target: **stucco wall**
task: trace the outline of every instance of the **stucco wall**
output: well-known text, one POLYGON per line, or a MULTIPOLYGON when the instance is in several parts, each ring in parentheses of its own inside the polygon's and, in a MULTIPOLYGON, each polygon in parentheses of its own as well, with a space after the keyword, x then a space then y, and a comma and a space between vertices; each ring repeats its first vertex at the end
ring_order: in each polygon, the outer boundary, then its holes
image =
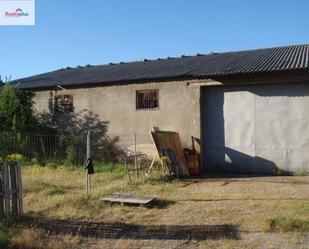
MULTIPOLYGON (((100 87, 85 88, 66 90, 59 90, 57 94, 73 94, 74 102, 74 112, 77 113, 85 109, 99 115, 99 118, 103 121, 109 121, 108 132, 111 136, 119 135, 123 146, 128 147, 133 144, 132 134, 135 130, 137 137, 138 151, 154 154, 154 147, 150 138, 149 131, 152 127, 156 126, 163 130, 171 130, 179 132, 184 146, 191 146, 191 136, 200 138, 200 86, 188 86, 187 82, 170 82, 165 83, 131 84, 132 85, 100 87), (145 89, 159 89, 159 108, 154 110, 136 110, 136 90, 142 90, 145 89)), ((36 108, 39 112, 49 112, 50 98, 53 92, 47 91, 36 91, 34 100, 36 108)))
POLYGON ((204 152, 203 157, 204 165, 214 171, 225 171, 253 173, 272 173, 278 169, 295 172, 309 171, 309 83, 291 83, 289 84, 270 84, 266 85, 207 87, 202 89, 203 95, 203 128, 204 152))

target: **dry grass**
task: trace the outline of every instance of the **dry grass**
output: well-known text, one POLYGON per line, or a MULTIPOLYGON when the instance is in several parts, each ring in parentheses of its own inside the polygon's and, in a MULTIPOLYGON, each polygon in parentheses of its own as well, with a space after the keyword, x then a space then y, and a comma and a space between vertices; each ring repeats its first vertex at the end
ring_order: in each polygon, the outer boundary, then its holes
POLYGON ((301 219, 285 217, 279 217, 281 218, 276 218, 269 220, 269 225, 270 231, 290 232, 295 232, 293 231, 300 232, 309 232, 309 220, 305 219, 301 219))
POLYGON ((55 236, 51 235, 45 231, 39 229, 33 228, 23 228, 20 232, 13 234, 11 238, 11 243, 13 248, 32 249, 37 249, 41 248, 50 249, 64 249, 62 248, 70 249, 80 248, 83 241, 80 237, 67 235, 63 236, 55 236))
POLYGON ((309 177, 272 177, 205 179, 197 180, 181 180, 167 181, 158 174, 150 178, 142 177, 136 182, 129 183, 123 175, 123 170, 118 166, 109 165, 106 170, 102 169, 93 176, 93 191, 90 198, 85 197, 83 170, 70 170, 64 167, 55 168, 26 167, 23 172, 25 197, 25 211, 28 216, 39 216, 43 219, 54 220, 59 219, 114 224, 137 225, 152 229, 156 226, 164 226, 167 232, 172 226, 184 227, 205 226, 213 227, 223 225, 235 226, 242 236, 229 238, 228 234, 216 239, 206 237, 201 239, 183 238, 177 240, 168 237, 164 240, 156 238, 156 234, 150 239, 121 238, 117 239, 111 238, 91 239, 71 236, 67 234, 49 235, 37 228, 30 228, 26 227, 15 233, 12 238, 12 244, 17 245, 25 243, 33 246, 28 248, 68 248, 73 245, 77 248, 82 243, 95 244, 100 243, 102 249, 111 247, 120 248, 173 248, 177 247, 206 248, 256 248, 263 247, 268 240, 274 240, 272 248, 280 248, 279 244, 291 242, 284 234, 274 239, 276 235, 269 233, 273 231, 286 232, 297 232, 294 243, 296 248, 300 248, 304 245, 309 246, 309 236, 301 233, 309 231, 309 177), (115 192, 128 192, 140 195, 155 195, 159 200, 153 208, 143 208, 105 203, 98 199, 103 196, 115 192), (35 244, 31 244, 26 238, 35 238, 35 244), (54 236, 58 236, 55 241, 54 236))

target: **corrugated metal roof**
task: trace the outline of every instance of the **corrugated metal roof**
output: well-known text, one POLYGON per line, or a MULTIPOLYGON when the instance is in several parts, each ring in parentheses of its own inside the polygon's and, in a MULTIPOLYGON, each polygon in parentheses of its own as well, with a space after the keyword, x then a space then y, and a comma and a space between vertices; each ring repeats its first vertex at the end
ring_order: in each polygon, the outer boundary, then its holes
POLYGON ((280 47, 221 53, 211 53, 206 55, 188 56, 183 56, 178 58, 174 58, 155 60, 147 60, 135 62, 115 64, 81 67, 64 69, 38 75, 18 80, 21 84, 21 88, 39 88, 57 86, 68 86, 89 84, 108 83, 135 82, 136 81, 174 78, 210 78, 243 74, 261 73, 285 71, 300 70, 309 70, 309 44, 304 45, 296 45, 280 47))

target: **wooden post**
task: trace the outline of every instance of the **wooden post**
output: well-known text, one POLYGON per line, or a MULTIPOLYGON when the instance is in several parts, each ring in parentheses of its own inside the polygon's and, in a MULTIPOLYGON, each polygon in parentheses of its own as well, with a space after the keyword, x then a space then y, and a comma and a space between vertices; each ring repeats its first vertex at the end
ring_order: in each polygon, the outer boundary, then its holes
POLYGON ((88 174, 89 182, 88 180, 89 184, 89 194, 91 194, 91 176, 92 175, 88 174))
POLYGON ((18 196, 19 206, 18 204, 19 210, 19 214, 23 214, 23 192, 22 181, 21 166, 20 162, 17 162, 17 172, 18 188, 18 196))
POLYGON ((3 175, 2 166, 0 163, 0 174, 1 172, 0 177, 0 219, 5 217, 4 202, 4 194, 3 179, 3 175))
MULTIPOLYGON (((90 160, 91 155, 90 146, 90 131, 88 131, 87 134, 87 142, 86 147, 87 145, 86 152, 86 163, 89 158, 90 160)), ((86 170, 86 191, 87 197, 90 193, 91 189, 91 177, 88 173, 88 170, 86 170)))
POLYGON ((4 189, 5 203, 5 214, 8 218, 10 215, 10 195, 9 182, 8 165, 5 161, 3 164, 3 185, 4 189))
POLYGON ((18 214, 18 194, 16 169, 16 162, 14 162, 10 164, 9 163, 10 181, 11 185, 11 189, 12 205, 12 214, 13 216, 18 214))
POLYGON ((11 215, 17 215, 23 213, 23 199, 22 184, 21 167, 19 162, 15 162, 10 164, 4 162, 2 166, 0 177, 0 218, 7 217, 11 215), (11 203, 12 205, 12 211, 11 208, 11 203), (12 202, 10 201, 12 197, 12 202))
POLYGON ((137 160, 136 153, 137 155, 136 140, 136 134, 137 133, 133 132, 133 136, 134 150, 134 158, 135 170, 136 180, 138 177, 138 171, 137 160))
POLYGON ((155 163, 156 159, 158 155, 158 153, 156 152, 153 158, 150 166, 147 172, 147 174, 149 174, 155 163))
POLYGON ((86 168, 85 178, 86 176, 86 194, 88 197, 88 187, 89 183, 88 182, 88 171, 86 168))

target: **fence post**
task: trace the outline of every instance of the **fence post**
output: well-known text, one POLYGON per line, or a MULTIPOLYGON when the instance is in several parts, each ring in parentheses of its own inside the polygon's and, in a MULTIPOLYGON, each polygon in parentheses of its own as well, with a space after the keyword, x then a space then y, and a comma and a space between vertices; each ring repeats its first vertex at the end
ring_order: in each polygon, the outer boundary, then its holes
POLYGON ((138 170, 137 163, 137 159, 136 154, 137 156, 136 141, 136 134, 137 133, 133 132, 133 136, 134 150, 134 160, 135 168, 136 180, 138 177, 138 170))
POLYGON ((8 218, 10 215, 10 195, 9 182, 8 165, 5 161, 3 164, 3 185, 4 189, 5 203, 5 214, 8 218))
MULTIPOLYGON (((90 139, 90 130, 88 130, 87 135, 87 142, 86 147, 87 145, 86 156, 86 163, 88 159, 90 159, 91 154, 90 139)), ((88 169, 86 169, 86 190, 87 196, 90 194, 91 190, 91 177, 88 173, 88 169)))
POLYGON ((18 160, 16 167, 17 165, 17 172, 18 188, 18 196, 19 206, 18 204, 19 208, 19 214, 23 214, 23 189, 22 184, 21 167, 20 163, 18 160))
POLYGON ((0 219, 4 217, 5 216, 4 203, 4 189, 3 185, 4 187, 3 180, 3 167, 0 163, 0 173, 1 171, 0 178, 0 219))
POLYGON ((11 190, 12 206, 12 215, 17 215, 18 213, 18 193, 17 182, 16 167, 17 163, 15 162, 14 162, 10 164, 9 165, 10 178, 11 190))

